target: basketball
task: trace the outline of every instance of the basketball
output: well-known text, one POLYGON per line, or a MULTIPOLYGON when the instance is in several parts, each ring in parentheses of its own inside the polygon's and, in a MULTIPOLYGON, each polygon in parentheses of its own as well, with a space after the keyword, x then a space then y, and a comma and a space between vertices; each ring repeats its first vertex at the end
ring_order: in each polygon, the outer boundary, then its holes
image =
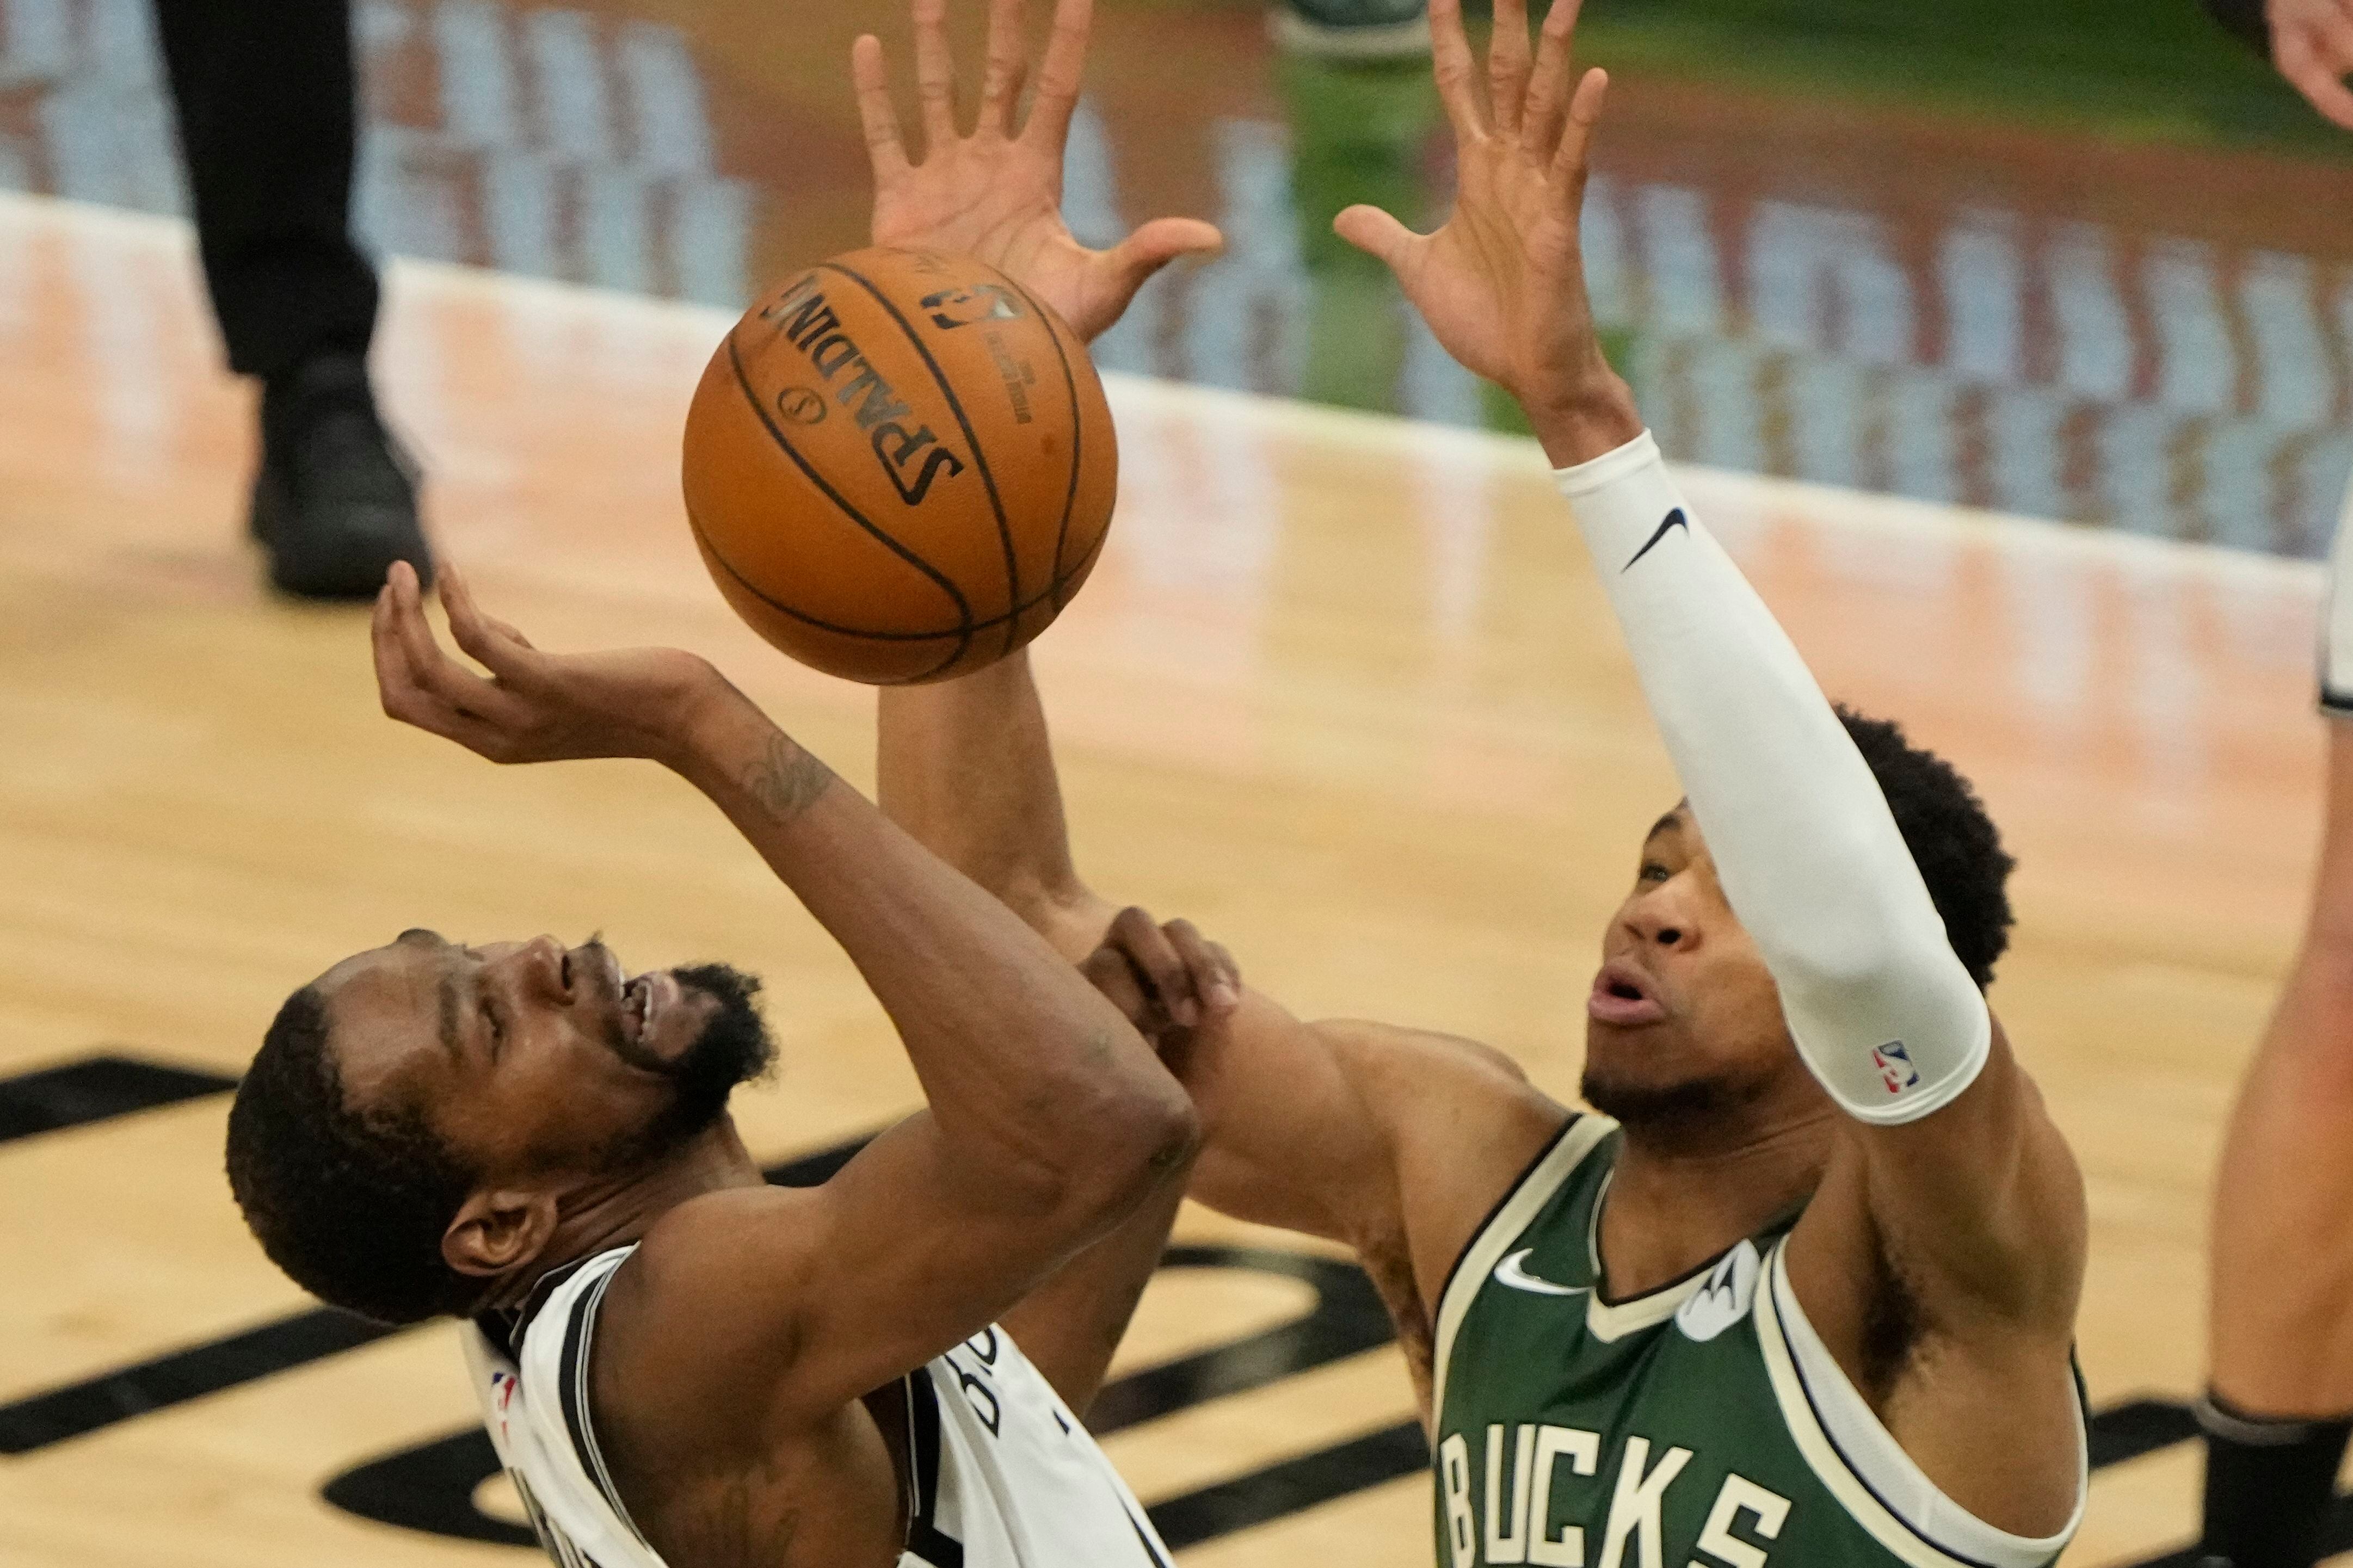
POLYGON ((734 611, 773 646, 818 670, 871 684, 916 683, 968 673, 1022 647, 1048 626, 1085 580, 1103 543, 1116 491, 1116 439, 1102 385, 1082 342, 1058 315, 1007 276, 970 257, 878 247, 848 253, 803 270, 743 315, 712 355, 691 403, 683 439, 683 490, 690 524, 708 571, 734 611))

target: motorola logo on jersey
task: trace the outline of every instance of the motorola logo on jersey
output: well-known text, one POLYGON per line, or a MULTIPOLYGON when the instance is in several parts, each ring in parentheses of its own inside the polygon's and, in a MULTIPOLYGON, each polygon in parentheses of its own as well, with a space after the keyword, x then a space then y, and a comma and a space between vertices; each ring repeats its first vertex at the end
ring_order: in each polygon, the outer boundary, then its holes
POLYGON ((1761 1275, 1761 1258, 1752 1240, 1744 1239, 1719 1261, 1704 1284, 1679 1307, 1674 1316, 1679 1329, 1689 1340, 1704 1342, 1714 1339, 1748 1315, 1761 1275))

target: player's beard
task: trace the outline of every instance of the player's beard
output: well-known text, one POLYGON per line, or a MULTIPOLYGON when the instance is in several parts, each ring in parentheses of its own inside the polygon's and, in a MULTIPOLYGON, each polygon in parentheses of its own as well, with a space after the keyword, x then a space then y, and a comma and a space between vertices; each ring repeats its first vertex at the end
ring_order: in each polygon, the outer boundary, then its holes
POLYGON ((1722 1128, 1726 1119, 1762 1098, 1769 1086, 1769 1077, 1727 1073, 1677 1081, 1648 1082, 1599 1069, 1589 1061, 1580 1078, 1579 1096, 1596 1110, 1621 1123, 1630 1135, 1650 1142, 1676 1145, 1704 1139, 1722 1128))
POLYGON ((765 1076, 774 1066, 777 1049, 756 1003, 762 982, 723 963, 708 963, 677 967, 670 972, 685 991, 712 997, 718 1006, 697 1037, 664 1071, 672 1087, 672 1100, 646 1126, 628 1137, 611 1159, 614 1165, 634 1165, 656 1163, 709 1129, 722 1118, 735 1087, 765 1076))

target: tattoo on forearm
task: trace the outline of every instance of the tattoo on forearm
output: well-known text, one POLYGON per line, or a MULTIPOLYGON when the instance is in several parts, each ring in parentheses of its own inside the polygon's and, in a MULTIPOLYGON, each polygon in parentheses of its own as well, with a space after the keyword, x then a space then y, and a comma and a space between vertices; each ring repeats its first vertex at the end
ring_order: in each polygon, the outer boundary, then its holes
POLYGON ((741 782, 748 794, 769 815, 779 822, 790 822, 823 794, 835 776, 825 764, 780 732, 771 732, 761 755, 745 767, 741 782))

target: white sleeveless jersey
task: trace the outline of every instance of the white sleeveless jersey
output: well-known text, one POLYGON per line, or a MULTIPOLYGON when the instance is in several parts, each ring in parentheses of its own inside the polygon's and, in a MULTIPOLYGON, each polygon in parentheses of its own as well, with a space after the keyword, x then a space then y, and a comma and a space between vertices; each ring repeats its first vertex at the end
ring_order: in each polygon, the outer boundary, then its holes
MULTIPOLYGON (((992 1327, 900 1380, 897 1394, 905 1401, 907 1530, 897 1568, 1168 1568, 1167 1553, 1136 1500, 1080 1422, 1003 1331, 992 1327)), ((471 1380, 494 1446, 543 1545, 562 1568, 670 1568, 635 1527, 609 1477, 590 1417, 586 1379, 599 1308, 612 1276, 634 1247, 623 1247, 569 1266, 543 1279, 521 1313, 478 1319, 463 1334, 471 1380)))

